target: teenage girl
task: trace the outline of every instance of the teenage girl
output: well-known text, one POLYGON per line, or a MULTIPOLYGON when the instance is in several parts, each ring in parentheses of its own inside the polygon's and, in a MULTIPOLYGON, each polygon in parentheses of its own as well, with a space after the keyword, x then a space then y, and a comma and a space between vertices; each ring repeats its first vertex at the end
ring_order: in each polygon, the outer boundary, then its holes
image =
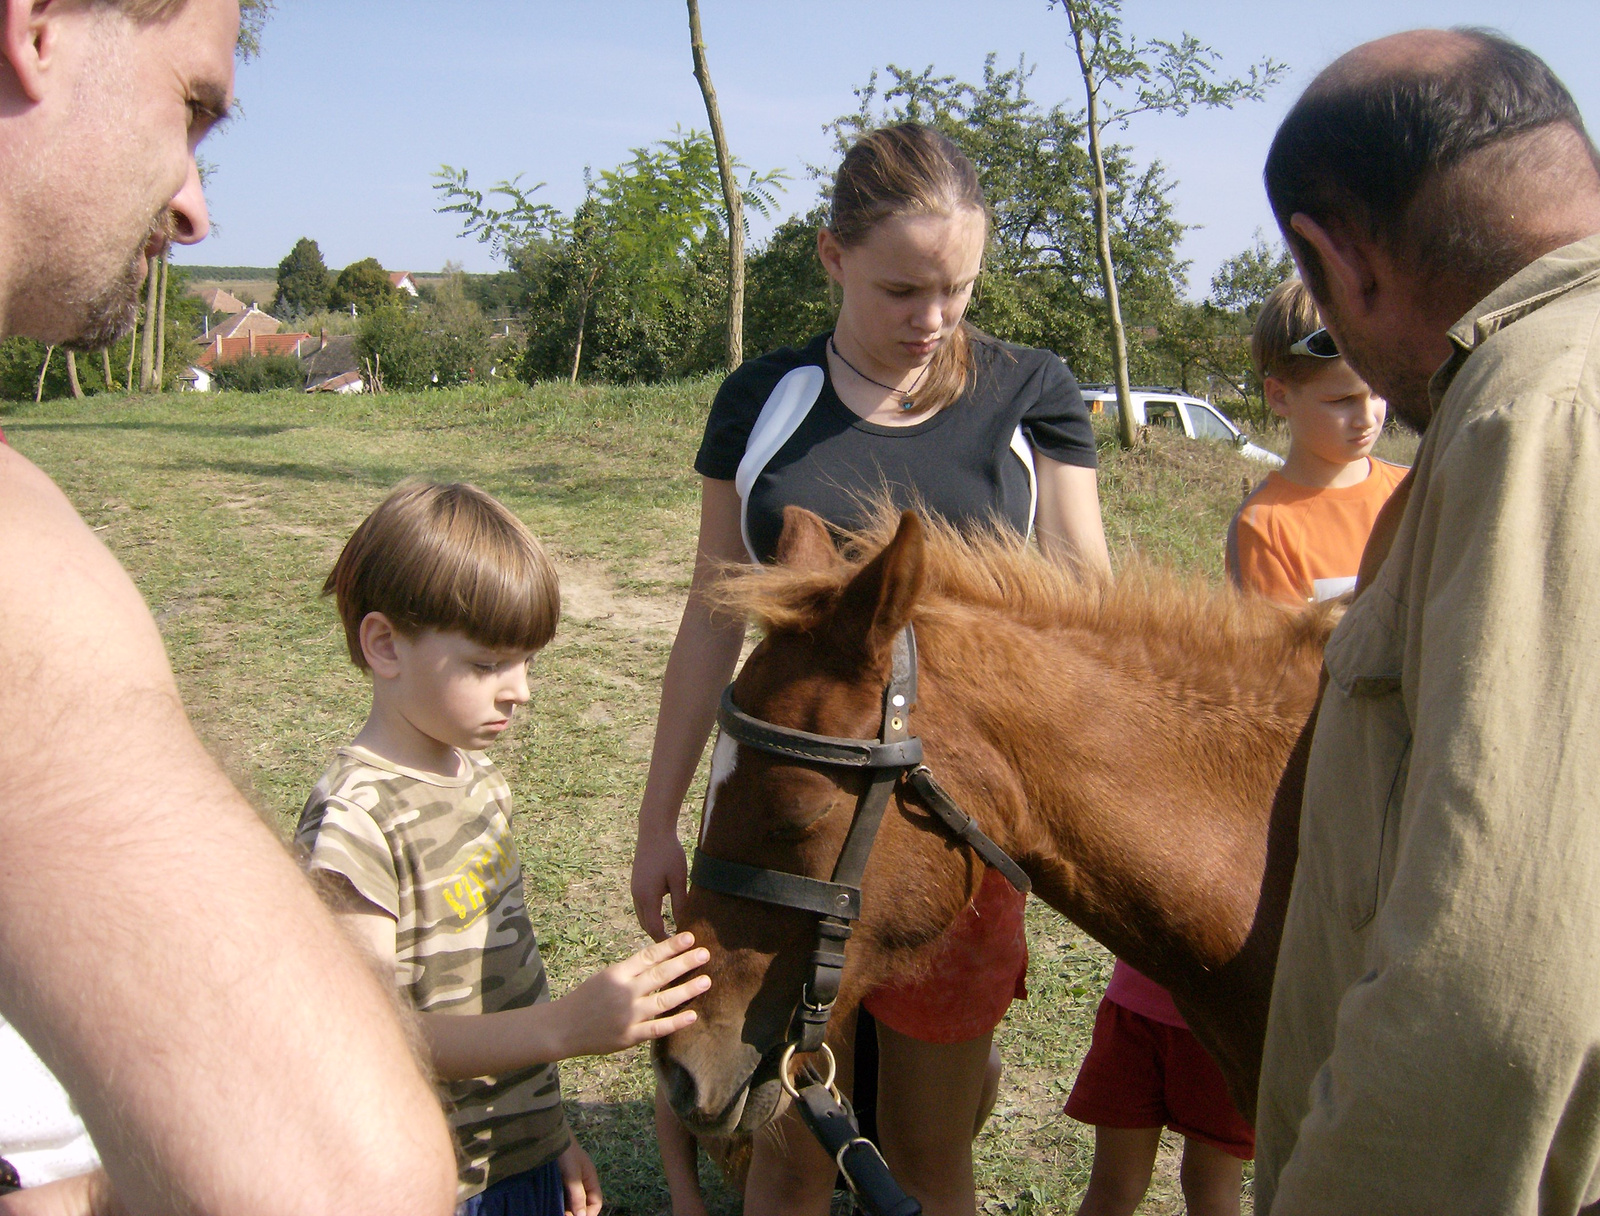
MULTIPOLYGON (((1097 496, 1094 435, 1076 381, 1060 357, 985 337, 962 321, 980 271, 989 219, 974 167, 948 138, 914 123, 865 134, 846 154, 833 185, 830 222, 818 233, 818 254, 841 296, 836 327, 805 345, 746 362, 722 383, 694 466, 702 478, 701 520, 692 586, 665 675, 651 765, 641 810, 631 889, 640 924, 657 939, 665 937, 661 900, 686 894, 686 858, 678 838, 678 816, 742 646, 745 623, 711 613, 704 593, 727 563, 773 560, 785 506, 798 503, 842 529, 860 525, 864 503, 886 491, 899 505, 919 504, 959 526, 1005 526, 1036 535, 1045 553, 1095 575, 1110 573, 1097 496)), ((974 1212, 971 1142, 980 1118, 994 1029, 1023 985, 1027 959, 1020 894, 993 872, 945 938, 934 965, 918 982, 871 993, 863 1006, 877 1022, 878 1054, 877 1124, 881 1147, 895 1176, 931 1216, 974 1212)), ((746 1211, 817 1216, 827 1211, 836 1169, 791 1113, 782 1137, 757 1137, 746 1193, 746 1211)), ((658 1098, 658 1123, 677 1216, 693 1216, 700 1204, 683 1151, 686 1135, 658 1098)))

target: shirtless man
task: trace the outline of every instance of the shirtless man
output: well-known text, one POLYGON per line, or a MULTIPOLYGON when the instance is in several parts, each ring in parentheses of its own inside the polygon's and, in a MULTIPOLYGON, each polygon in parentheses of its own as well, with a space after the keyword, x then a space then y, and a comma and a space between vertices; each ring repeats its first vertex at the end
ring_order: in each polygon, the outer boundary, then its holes
MULTIPOLYGON (((47 1195, 26 1190, 0 1201, 0 1210, 266 1213, 448 1213, 456 1172, 444 1121, 381 985, 359 961, 278 843, 208 757, 187 721, 154 622, 131 581, 48 478, 11 449, 0 447, 0 1014, 15 1025, 70 1091, 106 1164, 99 1181, 47 1195)), ((0 0, 0 333, 95 348, 128 328, 146 267, 167 240, 197 243, 209 228, 193 152, 231 103, 238 0, 0 0)))

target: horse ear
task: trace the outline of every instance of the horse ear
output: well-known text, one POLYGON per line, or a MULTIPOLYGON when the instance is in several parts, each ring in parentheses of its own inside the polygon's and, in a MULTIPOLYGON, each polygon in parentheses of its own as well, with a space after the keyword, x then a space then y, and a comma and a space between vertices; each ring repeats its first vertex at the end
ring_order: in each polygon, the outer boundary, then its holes
POLYGON ((797 570, 823 572, 835 566, 840 559, 827 525, 818 515, 802 507, 788 504, 783 510, 783 526, 776 548, 776 560, 779 565, 797 570))
POLYGON ((922 590, 925 576, 925 533, 919 518, 911 510, 902 514, 894 538, 856 574, 841 595, 828 628, 841 650, 857 652, 872 660, 881 655, 910 620, 913 607, 922 590))

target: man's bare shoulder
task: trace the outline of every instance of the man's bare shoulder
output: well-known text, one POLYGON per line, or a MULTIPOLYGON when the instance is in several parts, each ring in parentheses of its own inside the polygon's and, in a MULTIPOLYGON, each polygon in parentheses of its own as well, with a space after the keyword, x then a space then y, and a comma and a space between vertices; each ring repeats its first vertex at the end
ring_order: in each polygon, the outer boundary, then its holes
POLYGON ((7 571, 0 583, 0 664, 10 675, 0 681, 0 724, 16 725, 19 718, 37 717, 41 696, 48 705, 83 693, 67 684, 77 673, 94 672, 98 690, 141 688, 150 691, 175 692, 159 631, 131 579, 47 475, 9 447, 0 446, 0 569, 7 571))

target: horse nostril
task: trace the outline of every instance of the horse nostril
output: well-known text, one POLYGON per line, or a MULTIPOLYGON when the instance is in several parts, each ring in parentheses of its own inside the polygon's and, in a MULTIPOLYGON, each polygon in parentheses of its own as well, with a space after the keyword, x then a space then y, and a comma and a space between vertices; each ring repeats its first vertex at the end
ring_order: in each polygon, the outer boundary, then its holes
POLYGON ((680 1064, 673 1060, 663 1060, 661 1064, 662 1080, 669 1103, 680 1116, 688 1116, 696 1113, 697 1087, 694 1077, 680 1064))

